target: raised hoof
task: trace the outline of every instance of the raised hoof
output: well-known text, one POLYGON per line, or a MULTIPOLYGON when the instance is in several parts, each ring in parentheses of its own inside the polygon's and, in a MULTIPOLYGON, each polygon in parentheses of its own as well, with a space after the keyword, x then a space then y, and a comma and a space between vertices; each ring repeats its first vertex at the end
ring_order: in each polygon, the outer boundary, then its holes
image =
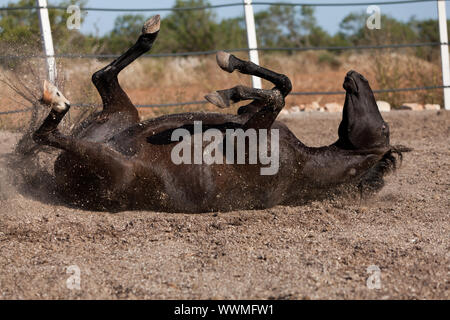
POLYGON ((230 107, 230 100, 225 98, 224 95, 219 92, 216 91, 206 95, 205 98, 208 101, 216 106, 220 108, 226 108, 230 107))
POLYGON ((217 51, 216 57, 217 63, 221 69, 230 73, 234 72, 234 68, 231 62, 232 55, 229 53, 223 51, 219 51, 218 53, 217 51))
POLYGON ((142 34, 150 34, 158 32, 160 29, 160 15, 155 15, 155 16, 146 21, 142 29, 142 34))
POLYGON ((57 88, 56 86, 46 80, 44 81, 43 90, 43 96, 41 100, 42 103, 51 106, 56 111, 60 113, 63 112, 67 111, 70 107, 70 102, 64 96, 57 88))

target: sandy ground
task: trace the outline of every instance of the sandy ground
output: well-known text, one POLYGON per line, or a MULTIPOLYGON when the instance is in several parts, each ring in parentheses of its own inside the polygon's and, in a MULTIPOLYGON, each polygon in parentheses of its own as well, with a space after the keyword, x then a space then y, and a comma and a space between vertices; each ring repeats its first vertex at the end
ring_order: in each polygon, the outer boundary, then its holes
MULTIPOLYGON (((5 165, 0 165, 0 299, 101 299, 331 299, 450 299, 450 221, 449 212, 450 148, 450 112, 418 112, 398 111, 383 115, 391 127, 391 140, 414 148, 413 152, 405 155, 403 166, 397 173, 388 177, 386 187, 370 201, 332 199, 299 207, 277 207, 266 210, 194 215, 151 212, 125 212, 117 214, 89 212, 66 207, 43 193, 18 192, 5 165), (369 289, 366 282, 370 274, 367 270, 372 264, 380 268, 380 289, 369 289), (72 276, 70 265, 80 269, 80 290, 68 289, 66 281, 72 276)), ((285 121, 305 143, 317 146, 333 142, 337 136, 338 114, 316 114, 285 121)), ((11 151, 17 137, 16 133, 0 132, 0 153, 4 155, 11 151)))

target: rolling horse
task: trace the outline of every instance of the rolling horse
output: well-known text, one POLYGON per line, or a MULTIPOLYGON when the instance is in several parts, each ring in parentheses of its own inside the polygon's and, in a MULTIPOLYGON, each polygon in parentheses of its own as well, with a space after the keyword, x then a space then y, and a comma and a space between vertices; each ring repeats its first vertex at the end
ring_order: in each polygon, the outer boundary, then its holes
MULTIPOLYGON (((237 102, 248 100, 249 104, 239 108, 237 114, 191 112, 167 115, 141 122, 136 108, 118 82, 118 73, 151 48, 160 30, 160 16, 155 16, 146 22, 136 43, 126 52, 107 66, 93 74, 92 80, 102 99, 103 109, 82 122, 69 136, 58 131, 58 125, 69 110, 71 104, 56 87, 46 82, 42 102, 51 105, 50 113, 33 136, 34 142, 63 150, 53 164, 58 193, 67 201, 82 207, 108 211, 139 210, 149 209, 170 212, 203 212, 269 208, 278 205, 296 205, 306 199, 326 194, 343 186, 353 186, 365 193, 379 190, 383 185, 383 177, 394 169, 403 152, 408 151, 406 147, 390 145, 389 128, 378 110, 374 96, 367 80, 355 71, 348 72, 343 85, 346 95, 342 118, 338 131, 340 137, 332 145, 316 148, 306 146, 282 123, 276 120, 292 87, 288 77, 223 52, 217 53, 217 62, 220 68, 229 73, 236 71, 268 80, 274 84, 274 89, 268 90, 238 86, 205 95, 208 101, 221 108, 226 108, 237 102), (278 166, 275 174, 261 175, 262 162, 237 164, 221 163, 174 163, 172 154, 179 141, 171 139, 178 128, 192 134, 188 139, 196 140, 195 124, 202 123, 203 129, 214 129, 224 133, 231 129, 243 132, 268 130, 271 138, 276 131, 278 140, 266 139, 267 153, 278 153, 278 166)), ((245 146, 245 158, 249 158, 250 147, 245 146)), ((215 156, 227 157, 224 152, 215 156)), ((234 147, 225 146, 228 151, 234 147)))

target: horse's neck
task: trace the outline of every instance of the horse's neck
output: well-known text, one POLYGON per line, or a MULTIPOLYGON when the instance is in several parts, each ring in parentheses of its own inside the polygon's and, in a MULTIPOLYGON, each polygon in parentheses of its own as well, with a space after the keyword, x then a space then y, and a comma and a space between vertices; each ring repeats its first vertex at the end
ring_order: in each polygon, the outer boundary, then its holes
POLYGON ((349 150, 343 150, 334 145, 330 146, 315 148, 302 145, 297 149, 299 161, 297 161, 298 169, 302 178, 314 185, 325 187, 350 182, 358 178, 378 161, 379 156, 372 154, 362 154, 349 150))

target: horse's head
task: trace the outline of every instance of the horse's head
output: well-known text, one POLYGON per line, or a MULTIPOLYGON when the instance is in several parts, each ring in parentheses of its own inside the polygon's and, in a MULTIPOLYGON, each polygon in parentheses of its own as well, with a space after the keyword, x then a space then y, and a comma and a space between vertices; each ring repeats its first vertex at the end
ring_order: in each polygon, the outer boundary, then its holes
POLYGON ((42 103, 48 105, 52 106, 53 109, 58 112, 62 112, 66 110, 70 107, 70 103, 68 99, 66 99, 62 93, 58 90, 56 86, 47 81, 44 82, 43 91, 43 96, 41 100, 42 103))
POLYGON ((387 124, 383 119, 378 109, 374 95, 367 80, 362 75, 357 72, 352 70, 347 73, 343 86, 346 91, 346 96, 342 121, 339 127, 339 138, 338 145, 346 149, 362 150, 369 149, 381 149, 388 148, 390 144, 389 137, 389 128, 387 124))
POLYGON ((339 127, 339 139, 335 145, 340 148, 348 150, 352 153, 359 154, 361 158, 356 158, 352 157, 354 164, 350 161, 346 161, 346 166, 354 168, 353 173, 358 176, 359 186, 361 192, 366 190, 371 191, 379 190, 384 184, 383 176, 388 173, 395 170, 397 165, 397 158, 401 161, 403 152, 408 152, 413 149, 400 145, 394 146, 390 146, 390 136, 388 124, 384 121, 380 113, 373 93, 367 80, 360 74, 355 71, 349 71, 346 76, 343 85, 346 92, 346 97, 343 112, 343 117, 339 127))

